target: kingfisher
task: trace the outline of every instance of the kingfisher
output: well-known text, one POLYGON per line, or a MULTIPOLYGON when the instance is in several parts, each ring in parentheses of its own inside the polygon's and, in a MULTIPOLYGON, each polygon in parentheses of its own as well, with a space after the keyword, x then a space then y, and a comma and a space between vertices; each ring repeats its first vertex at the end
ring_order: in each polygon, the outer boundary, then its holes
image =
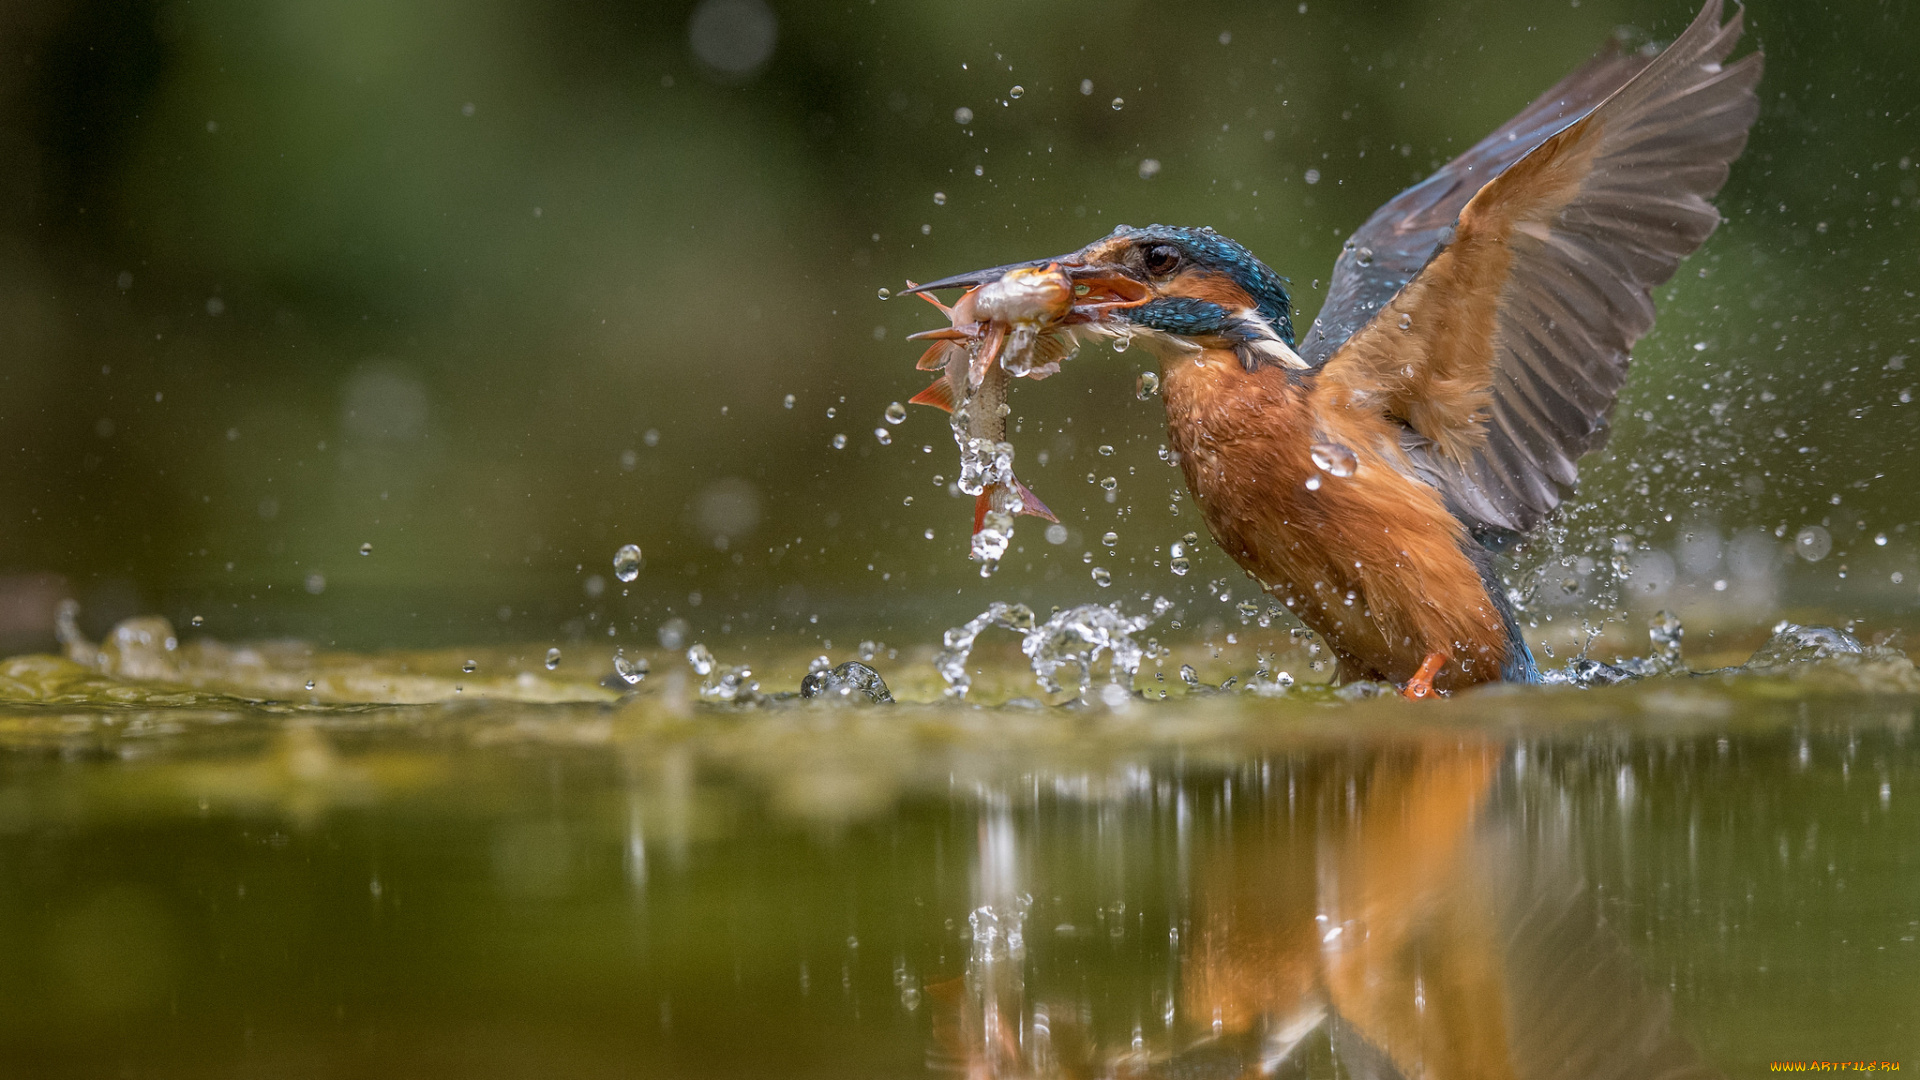
POLYGON ((1377 210, 1343 245, 1322 310, 1299 339, 1286 280, 1237 242, 1208 228, 1124 225, 1076 252, 941 278, 910 291, 982 286, 1017 270, 1056 265, 1076 280, 1129 280, 1145 287, 1139 301, 1109 305, 1070 328, 1083 340, 1125 337, 1159 361, 1169 443, 1211 535, 1227 554, 1331 647, 1340 680, 1389 681, 1413 699, 1496 681, 1536 682, 1541 676, 1498 575, 1494 557, 1540 526, 1574 489, 1579 458, 1604 444, 1633 345, 1654 323, 1653 293, 1720 223, 1713 199, 1757 116, 1762 53, 1727 62, 1741 34, 1741 12, 1723 21, 1723 0, 1708 0, 1685 31, 1657 55, 1612 43, 1483 140, 1377 210))

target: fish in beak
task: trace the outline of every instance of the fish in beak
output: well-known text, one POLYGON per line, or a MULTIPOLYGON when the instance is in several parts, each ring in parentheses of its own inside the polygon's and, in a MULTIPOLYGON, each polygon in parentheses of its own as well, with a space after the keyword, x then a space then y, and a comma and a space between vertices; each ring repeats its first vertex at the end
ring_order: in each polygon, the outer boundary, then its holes
POLYGON ((917 364, 921 370, 941 370, 942 376, 910 401, 949 412, 955 440, 961 451, 960 488, 977 497, 970 557, 982 562, 982 576, 991 575, 1009 544, 1016 515, 1029 514, 1057 522, 1055 515, 1013 474, 1013 446, 1005 439, 1008 388, 1013 377, 1045 378, 1079 347, 1075 328, 1105 321, 1116 311, 1150 299, 1147 287, 1128 276, 1107 271, 1081 274, 1087 267, 1053 259, 992 268, 908 287, 947 315, 950 326, 911 336, 932 342, 917 364), (951 308, 929 295, 935 289, 963 287, 968 290, 951 308))

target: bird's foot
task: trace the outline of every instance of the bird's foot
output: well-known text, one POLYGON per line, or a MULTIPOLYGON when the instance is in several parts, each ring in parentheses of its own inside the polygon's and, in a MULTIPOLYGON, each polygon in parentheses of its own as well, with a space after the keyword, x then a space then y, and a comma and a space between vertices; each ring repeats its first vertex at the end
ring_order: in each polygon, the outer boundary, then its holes
POLYGON ((1402 696, 1410 700, 1418 700, 1428 698, 1440 694, 1433 686, 1433 680, 1448 659, 1444 653, 1429 653, 1416 672, 1401 689, 1402 696))

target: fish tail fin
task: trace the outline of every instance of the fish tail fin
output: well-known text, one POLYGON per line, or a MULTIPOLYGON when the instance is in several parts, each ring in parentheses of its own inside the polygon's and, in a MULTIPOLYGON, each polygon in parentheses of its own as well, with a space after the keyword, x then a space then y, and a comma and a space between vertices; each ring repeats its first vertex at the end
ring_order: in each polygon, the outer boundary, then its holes
MULTIPOLYGON (((1058 517, 1021 482, 1017 478, 1012 481, 1012 486, 1022 505, 1021 514, 1036 516, 1048 521, 1058 523, 1058 517)), ((993 498, 996 492, 1003 490, 1002 484, 990 484, 985 487, 976 499, 973 532, 978 534, 983 526, 985 516, 993 506, 993 498)))
POLYGON ((1050 522, 1058 523, 1058 519, 1052 511, 1025 485, 1016 478, 1013 484, 1023 504, 1022 513, 1039 517, 1050 522))

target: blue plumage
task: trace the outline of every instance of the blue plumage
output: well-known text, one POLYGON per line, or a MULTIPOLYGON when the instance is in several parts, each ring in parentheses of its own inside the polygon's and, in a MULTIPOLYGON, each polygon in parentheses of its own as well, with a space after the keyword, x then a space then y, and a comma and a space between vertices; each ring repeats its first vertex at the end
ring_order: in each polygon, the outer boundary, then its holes
MULTIPOLYGON (((1287 279, 1277 274, 1242 245, 1208 228, 1195 228, 1154 225, 1138 228, 1121 225, 1111 235, 1137 241, 1159 240, 1178 246, 1194 265, 1228 275, 1252 298, 1261 317, 1270 324, 1281 339, 1291 346, 1295 342, 1290 295, 1286 287, 1287 279)), ((1133 321, 1178 333, 1135 316, 1133 321)), ((1219 311, 1218 305, 1207 305, 1219 311)))

